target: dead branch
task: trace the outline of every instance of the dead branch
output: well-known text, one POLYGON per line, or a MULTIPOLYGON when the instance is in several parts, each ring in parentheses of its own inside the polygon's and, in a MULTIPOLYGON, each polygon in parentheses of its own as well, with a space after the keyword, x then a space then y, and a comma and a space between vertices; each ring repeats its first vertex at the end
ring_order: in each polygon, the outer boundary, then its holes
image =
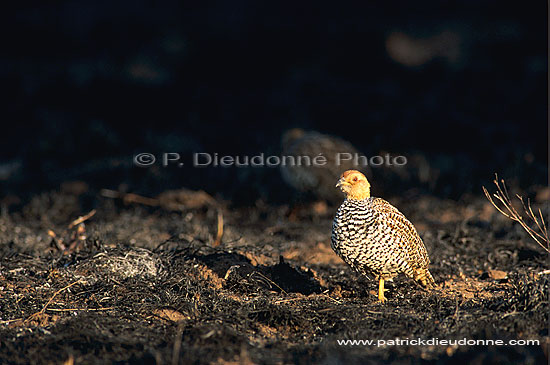
POLYGON ((532 210, 529 198, 526 205, 521 195, 516 194, 516 196, 521 203, 526 217, 523 217, 516 209, 513 205, 508 193, 504 180, 501 178, 502 188, 499 183, 497 174, 495 174, 495 179, 493 182, 497 188, 497 192, 491 195, 485 187, 482 187, 486 197, 490 202, 501 214, 514 221, 519 223, 522 227, 535 241, 540 246, 546 251, 550 253, 550 241, 546 224, 541 210, 538 208, 538 217, 532 210), (498 206, 493 199, 493 197, 501 203, 503 207, 498 206), (533 222, 537 229, 532 228, 533 222), (531 220, 531 224, 527 223, 531 220))

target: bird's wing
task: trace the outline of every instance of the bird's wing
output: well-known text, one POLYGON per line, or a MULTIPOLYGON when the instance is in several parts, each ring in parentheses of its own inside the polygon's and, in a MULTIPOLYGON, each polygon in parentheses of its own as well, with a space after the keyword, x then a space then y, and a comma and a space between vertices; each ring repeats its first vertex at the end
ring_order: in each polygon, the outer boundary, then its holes
POLYGON ((412 223, 396 208, 386 201, 380 198, 373 198, 373 209, 379 213, 377 219, 379 224, 389 228, 385 231, 390 233, 400 245, 402 249, 406 251, 410 260, 409 264, 413 267, 419 267, 426 268, 429 264, 429 258, 423 242, 412 223))

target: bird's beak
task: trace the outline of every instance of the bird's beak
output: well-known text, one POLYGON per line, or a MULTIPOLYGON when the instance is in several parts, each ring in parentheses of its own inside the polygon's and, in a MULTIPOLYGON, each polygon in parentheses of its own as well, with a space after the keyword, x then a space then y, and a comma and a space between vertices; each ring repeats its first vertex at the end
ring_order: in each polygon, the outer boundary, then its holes
POLYGON ((340 178, 340 179, 336 185, 336 187, 341 187, 345 185, 352 185, 343 178, 340 178))

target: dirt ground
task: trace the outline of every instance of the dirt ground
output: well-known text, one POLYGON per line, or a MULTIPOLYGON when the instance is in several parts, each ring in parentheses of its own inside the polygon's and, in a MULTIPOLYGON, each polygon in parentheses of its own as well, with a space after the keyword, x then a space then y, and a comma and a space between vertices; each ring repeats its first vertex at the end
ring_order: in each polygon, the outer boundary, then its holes
MULTIPOLYGON (((352 272, 330 249, 330 231, 334 209, 309 205, 290 215, 290 206, 259 202, 253 207, 239 207, 192 192, 173 192, 168 201, 181 203, 150 206, 109 197, 107 192, 88 191, 84 183, 73 182, 47 193, 40 194, 16 209, 3 209, 0 220, 0 363, 12 364, 37 363, 169 363, 268 364, 291 363, 391 363, 395 364, 459 362, 477 364, 545 364, 548 354, 548 274, 538 274, 548 268, 547 257, 520 227, 498 214, 480 193, 455 201, 410 193, 399 199, 389 199, 411 219, 424 239, 431 258, 431 270, 439 286, 428 293, 401 276, 388 285, 387 303, 379 304, 375 295, 377 284, 352 272), (539 346, 339 346, 337 340, 390 340, 397 339, 463 339, 540 340, 539 346), (85 215, 91 200, 96 208, 93 216, 68 228, 77 217, 85 215), (220 245, 214 246, 221 217, 224 234, 220 245)), ((544 207, 546 189, 540 187, 533 207, 544 207)))

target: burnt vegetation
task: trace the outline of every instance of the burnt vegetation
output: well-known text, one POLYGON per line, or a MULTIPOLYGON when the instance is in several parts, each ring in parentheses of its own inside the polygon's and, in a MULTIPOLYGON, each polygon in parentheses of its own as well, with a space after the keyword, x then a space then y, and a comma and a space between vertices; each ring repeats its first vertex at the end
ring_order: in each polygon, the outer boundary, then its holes
MULTIPOLYGON (((463 204, 420 197, 413 202, 400 201, 402 209, 412 214, 431 254, 433 274, 438 285, 434 291, 426 291, 402 277, 389 284, 386 304, 378 304, 376 296, 376 283, 354 273, 337 258, 329 247, 330 216, 304 216, 299 223, 281 223, 281 216, 288 207, 255 207, 259 214, 244 222, 239 215, 248 215, 249 208, 224 208, 225 235, 221 246, 212 246, 217 230, 216 208, 198 208, 176 212, 139 205, 116 207, 111 199, 102 199, 94 216, 83 222, 86 237, 73 252, 60 250, 41 222, 30 228, 25 213, 5 215, 0 219, 3 244, 0 276, 2 317, 0 357, 3 362, 21 363, 47 358, 53 362, 76 361, 98 363, 107 358, 113 361, 148 361, 171 362, 174 356, 184 362, 248 361, 274 363, 283 362, 395 360, 405 355, 434 361, 449 358, 516 360, 537 362, 544 358, 541 347, 488 348, 462 347, 339 347, 336 340, 351 339, 439 338, 444 339, 539 339, 543 344, 547 337, 548 275, 540 272, 546 268, 546 256, 525 232, 490 207, 489 203, 480 195, 463 204), (445 216, 437 225, 430 219, 445 216)), ((82 201, 52 191, 52 195, 70 205, 82 201)), ((43 198, 45 215, 58 204, 43 198)), ((55 219, 60 223, 79 207, 75 206, 55 219)), ((50 228, 60 232, 68 226, 64 224, 50 228)))

